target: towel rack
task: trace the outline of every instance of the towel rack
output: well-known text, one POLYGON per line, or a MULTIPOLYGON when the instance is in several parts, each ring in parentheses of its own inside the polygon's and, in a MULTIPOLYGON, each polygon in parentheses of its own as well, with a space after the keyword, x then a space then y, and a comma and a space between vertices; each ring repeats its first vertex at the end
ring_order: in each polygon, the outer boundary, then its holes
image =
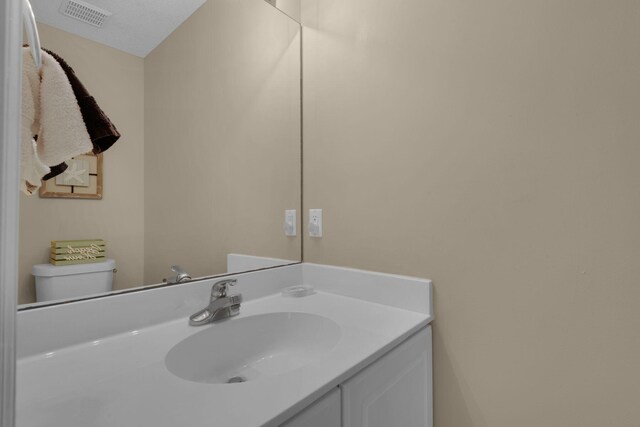
POLYGON ((25 29, 29 43, 31 53, 37 68, 40 69, 42 66, 42 61, 41 48, 39 36, 35 18, 32 7, 29 0, 23 0, 23 17, 25 29))

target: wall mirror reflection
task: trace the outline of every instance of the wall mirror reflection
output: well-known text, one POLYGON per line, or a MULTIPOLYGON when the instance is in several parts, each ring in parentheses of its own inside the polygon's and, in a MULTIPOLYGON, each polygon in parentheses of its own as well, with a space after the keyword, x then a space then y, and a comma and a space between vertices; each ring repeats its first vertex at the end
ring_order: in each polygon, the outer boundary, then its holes
MULTIPOLYGON (((88 98, 79 100, 77 87, 71 85, 92 146, 60 161, 61 156, 51 155, 44 164, 54 176, 41 183, 25 180, 20 207, 20 256, 19 304, 46 304, 106 293, 287 264, 301 261, 300 233, 291 228, 300 223, 301 185, 300 24, 294 20, 295 10, 282 13, 263 0, 177 0, 168 2, 112 0, 32 0, 43 49, 47 49, 44 65, 53 58, 69 81, 72 72, 106 118, 87 117, 88 98), (95 141, 105 135, 116 140, 101 146, 95 141)), ((36 177, 47 171, 31 168, 36 177)))

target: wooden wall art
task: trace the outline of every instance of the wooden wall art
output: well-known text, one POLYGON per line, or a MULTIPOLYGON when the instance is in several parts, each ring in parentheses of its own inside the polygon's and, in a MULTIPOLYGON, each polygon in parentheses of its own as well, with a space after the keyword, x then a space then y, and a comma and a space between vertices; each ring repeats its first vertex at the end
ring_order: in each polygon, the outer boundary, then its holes
POLYGON ((95 155, 91 153, 75 157, 67 162, 68 167, 66 171, 56 177, 43 182, 39 194, 41 198, 59 198, 82 199, 102 199, 103 181, 103 154, 95 155))

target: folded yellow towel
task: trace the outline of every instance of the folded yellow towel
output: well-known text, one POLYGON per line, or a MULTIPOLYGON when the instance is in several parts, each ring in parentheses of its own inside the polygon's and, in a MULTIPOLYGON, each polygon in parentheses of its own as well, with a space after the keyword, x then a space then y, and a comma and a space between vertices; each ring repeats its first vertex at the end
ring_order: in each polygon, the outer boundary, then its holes
POLYGON ((72 88, 64 71, 55 59, 46 52, 42 50, 42 68, 38 70, 31 55, 29 48, 25 47, 23 51, 22 116, 21 156, 22 176, 22 191, 30 195, 41 186, 40 179, 49 172, 49 167, 57 165, 74 157, 91 151, 93 147, 72 88), (37 135, 37 140, 32 139, 37 135))

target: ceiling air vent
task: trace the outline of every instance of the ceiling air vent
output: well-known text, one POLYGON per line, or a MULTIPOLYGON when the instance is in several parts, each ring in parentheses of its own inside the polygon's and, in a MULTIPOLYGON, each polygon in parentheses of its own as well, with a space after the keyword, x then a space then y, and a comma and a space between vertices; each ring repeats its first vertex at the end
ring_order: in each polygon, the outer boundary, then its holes
POLYGON ((61 12, 65 15, 96 27, 102 27, 107 19, 112 15, 112 13, 85 2, 78 0, 69 0, 65 5, 63 2, 61 12))

